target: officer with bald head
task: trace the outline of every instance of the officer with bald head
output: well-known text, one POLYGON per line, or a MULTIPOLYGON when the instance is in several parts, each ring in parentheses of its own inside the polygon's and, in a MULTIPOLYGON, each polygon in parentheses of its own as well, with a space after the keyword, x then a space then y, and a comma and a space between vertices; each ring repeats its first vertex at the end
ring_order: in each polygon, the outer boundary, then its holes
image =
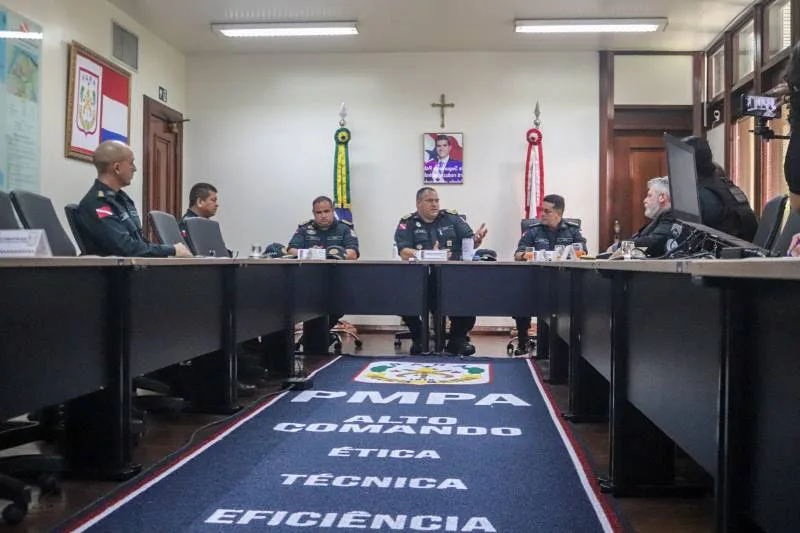
POLYGON ((79 205, 78 212, 79 229, 88 255, 135 257, 192 257, 191 253, 184 244, 169 245, 151 243, 144 237, 139 214, 133 201, 122 189, 131 184, 136 168, 133 152, 129 146, 118 141, 105 141, 96 147, 93 157, 93 163, 97 170, 97 179, 79 205))

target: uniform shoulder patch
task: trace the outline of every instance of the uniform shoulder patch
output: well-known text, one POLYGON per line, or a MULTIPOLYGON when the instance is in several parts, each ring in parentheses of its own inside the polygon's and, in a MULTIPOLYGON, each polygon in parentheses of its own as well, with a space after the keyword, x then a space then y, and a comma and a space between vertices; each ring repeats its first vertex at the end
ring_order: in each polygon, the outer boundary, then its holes
POLYGON ((301 227, 314 223, 314 219, 309 219, 299 224, 298 226, 301 227))
POLYGON ((453 215, 459 215, 459 214, 456 210, 450 209, 442 209, 441 208, 440 213, 447 213, 453 215))
POLYGON ((339 219, 339 223, 340 222, 352 228, 353 227, 353 223, 347 220, 341 219, 339 219))
POLYGON ((565 223, 569 226, 576 228, 580 228, 580 224, 577 222, 569 220, 565 220, 565 223))
POLYGON ((105 195, 104 191, 100 190, 97 193, 97 197, 100 198, 104 198, 105 196, 105 195))
POLYGON ((411 213, 410 213, 401 217, 401 220, 409 220, 417 213, 413 212, 411 213))

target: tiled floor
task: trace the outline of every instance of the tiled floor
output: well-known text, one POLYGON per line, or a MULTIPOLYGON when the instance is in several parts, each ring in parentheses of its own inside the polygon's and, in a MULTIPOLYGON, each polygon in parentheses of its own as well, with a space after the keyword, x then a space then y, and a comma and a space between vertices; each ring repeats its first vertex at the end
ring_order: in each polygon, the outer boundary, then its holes
MULTIPOLYGON (((637 498, 615 499, 616 507, 638 533, 703 533, 713 531, 713 501, 708 497, 700 499, 637 498)), ((115 482, 77 481, 63 481, 63 494, 58 497, 48 497, 32 507, 28 516, 22 524, 13 528, 0 525, 0 532, 27 533, 47 531, 64 519, 114 488, 115 482)), ((135 459, 146 466, 151 465, 183 446, 196 430, 216 418, 208 415, 181 415, 170 417, 149 417, 147 423, 148 431, 142 442, 135 450, 135 459)), ((606 424, 573 424, 574 431, 597 469, 598 476, 604 474, 608 464, 608 430, 606 424)), ((345 342, 344 352, 366 355, 394 354, 393 339, 390 334, 371 334, 362 336, 363 348, 356 353, 351 342, 345 342)), ((505 357, 507 338, 495 335, 475 335, 472 339, 478 350, 477 355, 505 357)), ((551 386, 551 391, 560 407, 565 408, 567 403, 567 388, 563 386, 551 386)), ((325 361, 321 358, 309 358, 308 367, 314 367, 325 361)), ((402 348, 408 349, 407 341, 402 348)))

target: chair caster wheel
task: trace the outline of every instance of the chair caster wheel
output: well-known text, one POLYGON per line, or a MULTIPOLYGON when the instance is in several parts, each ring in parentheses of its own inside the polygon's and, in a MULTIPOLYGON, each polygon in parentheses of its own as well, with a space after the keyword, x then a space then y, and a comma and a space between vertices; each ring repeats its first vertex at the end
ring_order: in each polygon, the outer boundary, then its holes
POLYGON ((60 495, 62 490, 59 481, 57 477, 53 475, 41 475, 37 481, 37 485, 41 488, 42 494, 57 496, 60 495))
POLYGON ((514 348, 513 344, 509 343, 506 347, 507 355, 512 356, 514 353, 514 348))
POLYGON ((363 346, 363 341, 359 340, 361 339, 356 339, 354 343, 355 343, 355 347, 360 350, 363 346))
POLYGON ((397 340, 395 340, 393 344, 395 349, 400 349, 402 344, 401 341, 397 340))
POLYGON ((2 519, 7 525, 12 526, 20 524, 27 514, 27 506, 21 506, 15 503, 11 503, 2 510, 2 519))
POLYGON ((334 345, 334 352, 336 355, 340 355, 342 352, 342 346, 341 342, 336 342, 334 345))

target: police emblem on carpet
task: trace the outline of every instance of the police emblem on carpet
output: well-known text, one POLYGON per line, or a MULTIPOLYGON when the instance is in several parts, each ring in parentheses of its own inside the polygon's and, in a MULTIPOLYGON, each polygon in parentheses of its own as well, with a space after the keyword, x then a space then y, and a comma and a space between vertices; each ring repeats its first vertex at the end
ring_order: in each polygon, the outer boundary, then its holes
POLYGON ((355 381, 366 383, 388 383, 412 385, 468 385, 485 384, 490 382, 490 365, 486 364, 427 363, 380 361, 369 365, 355 377, 355 381))

